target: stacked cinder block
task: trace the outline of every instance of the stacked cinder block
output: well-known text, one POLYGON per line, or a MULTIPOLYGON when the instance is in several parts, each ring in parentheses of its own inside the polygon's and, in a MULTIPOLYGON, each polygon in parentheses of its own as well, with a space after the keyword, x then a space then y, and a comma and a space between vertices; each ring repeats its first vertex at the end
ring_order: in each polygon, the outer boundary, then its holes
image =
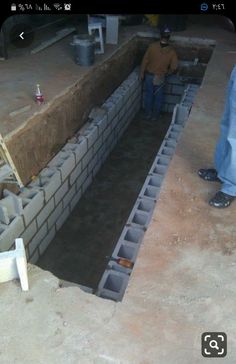
MULTIPOLYGON (((151 220, 154 208, 159 195, 162 183, 173 155, 185 123, 191 109, 186 105, 182 103, 175 105, 170 126, 154 160, 146 179, 119 239, 106 269, 99 283, 96 294, 101 297, 117 301, 121 301, 124 295, 132 269, 138 254, 138 251, 142 242, 144 234, 151 220), (133 265, 126 268, 119 264, 119 258, 125 259, 133 265)), ((192 98, 192 102, 198 87, 195 85, 188 85, 184 94, 183 100, 192 98)))
POLYGON ((136 68, 130 75, 114 92, 104 103, 101 108, 95 109, 90 114, 88 121, 79 131, 78 135, 73 138, 71 142, 67 143, 62 149, 48 164, 33 181, 29 184, 16 196, 8 191, 4 191, 4 197, 0 202, 0 251, 8 250, 14 247, 15 238, 23 237, 27 258, 32 263, 36 263, 66 220, 92 181, 94 177, 135 115, 139 111, 141 102, 141 85, 136 68))

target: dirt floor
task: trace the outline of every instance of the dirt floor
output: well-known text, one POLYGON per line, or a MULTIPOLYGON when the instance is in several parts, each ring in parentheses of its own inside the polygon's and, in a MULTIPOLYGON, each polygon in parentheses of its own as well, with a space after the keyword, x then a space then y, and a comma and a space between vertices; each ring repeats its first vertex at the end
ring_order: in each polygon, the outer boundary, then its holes
POLYGON ((134 119, 106 161, 89 188, 82 197, 77 206, 43 255, 36 264, 40 267, 50 271, 61 279, 73 282, 96 289, 108 263, 107 257, 111 256, 123 228, 141 189, 151 165, 162 142, 171 121, 172 114, 162 114, 158 122, 148 122, 144 120, 142 110, 134 119))
POLYGON ((178 36, 216 40, 216 46, 197 95, 186 127, 177 147, 176 153, 171 161, 151 223, 145 235, 129 284, 122 302, 118 303, 100 298, 84 292, 77 287, 59 288, 59 279, 48 272, 29 264, 28 269, 30 288, 29 292, 22 292, 18 281, 0 284, 1 333, 0 362, 4 364, 30 364, 35 363, 66 364, 201 364, 208 360, 201 355, 201 335, 205 332, 223 332, 227 334, 228 342, 228 349, 226 357, 209 359, 211 363, 232 364, 236 362, 236 311, 235 307, 236 295, 236 232, 235 224, 236 202, 225 210, 218 210, 208 205, 208 200, 219 188, 219 184, 203 182, 197 175, 198 168, 212 166, 214 148, 219 132, 219 123, 223 111, 226 85, 236 59, 236 34, 224 29, 220 24, 208 21, 208 17, 203 14, 204 20, 190 23, 185 31, 178 32, 178 36))

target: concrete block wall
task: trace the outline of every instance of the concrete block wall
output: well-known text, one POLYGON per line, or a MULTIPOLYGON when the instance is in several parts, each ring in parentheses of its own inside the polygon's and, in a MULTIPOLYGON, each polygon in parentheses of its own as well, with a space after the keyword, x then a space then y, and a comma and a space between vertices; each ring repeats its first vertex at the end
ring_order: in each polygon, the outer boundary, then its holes
MULTIPOLYGON (((135 115, 139 111, 141 102, 141 86, 138 76, 138 72, 136 68, 129 76, 100 107, 93 109, 89 116, 88 122, 80 129, 78 134, 74 137, 62 149, 48 164, 33 181, 21 190, 20 194, 16 196, 8 191, 4 191, 4 197, 0 202, 0 251, 13 249, 15 238, 23 237, 27 258, 32 263, 36 263, 69 216, 83 194, 92 182, 94 177, 135 115)), ((109 280, 108 288, 113 280, 109 280)))
MULTIPOLYGON (((132 268, 127 268, 117 263, 118 259, 122 258, 126 259, 134 264, 146 230, 151 220, 154 208, 160 192, 162 183, 173 155, 182 131, 189 115, 191 107, 189 100, 193 101, 199 86, 189 84, 182 92, 182 95, 180 95, 181 103, 174 106, 171 123, 164 139, 158 151, 142 188, 127 221, 113 252, 112 256, 100 281, 98 287, 96 294, 101 297, 117 301, 121 301, 124 295, 128 282, 129 278, 132 273, 132 268), (188 104, 185 103, 188 99, 188 104)), ((173 84, 172 87, 177 86, 173 84)))

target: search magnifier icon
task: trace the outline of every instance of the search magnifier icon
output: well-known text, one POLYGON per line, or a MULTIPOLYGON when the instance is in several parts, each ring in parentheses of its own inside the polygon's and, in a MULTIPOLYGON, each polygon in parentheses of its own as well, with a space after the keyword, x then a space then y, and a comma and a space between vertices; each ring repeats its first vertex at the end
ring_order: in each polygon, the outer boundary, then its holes
POLYGON ((212 340, 209 342, 209 346, 212 348, 219 350, 218 344, 216 340, 212 340))

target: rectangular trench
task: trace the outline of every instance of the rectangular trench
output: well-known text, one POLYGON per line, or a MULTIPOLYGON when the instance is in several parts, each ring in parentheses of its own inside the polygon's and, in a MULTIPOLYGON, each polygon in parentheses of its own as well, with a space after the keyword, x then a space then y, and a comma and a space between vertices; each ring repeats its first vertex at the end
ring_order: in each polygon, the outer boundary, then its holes
POLYGON ((9 191, 5 191, 5 198, 11 197, 22 201, 24 230, 19 216, 11 217, 12 230, 2 228, 1 233, 10 235, 9 239, 21 236, 24 240, 29 261, 51 271, 63 280, 73 282, 102 297, 118 301, 122 299, 132 269, 122 267, 116 262, 120 257, 135 262, 142 239, 151 217, 164 177, 185 123, 205 69, 193 67, 196 63, 196 56, 193 60, 183 61, 180 76, 169 76, 165 89, 165 100, 161 116, 156 125, 144 122, 142 108, 142 91, 138 67, 121 84, 100 107, 95 108, 89 116, 87 122, 48 164, 39 174, 35 181, 30 183, 17 197, 9 191), (188 72, 192 69, 197 72, 188 72))

